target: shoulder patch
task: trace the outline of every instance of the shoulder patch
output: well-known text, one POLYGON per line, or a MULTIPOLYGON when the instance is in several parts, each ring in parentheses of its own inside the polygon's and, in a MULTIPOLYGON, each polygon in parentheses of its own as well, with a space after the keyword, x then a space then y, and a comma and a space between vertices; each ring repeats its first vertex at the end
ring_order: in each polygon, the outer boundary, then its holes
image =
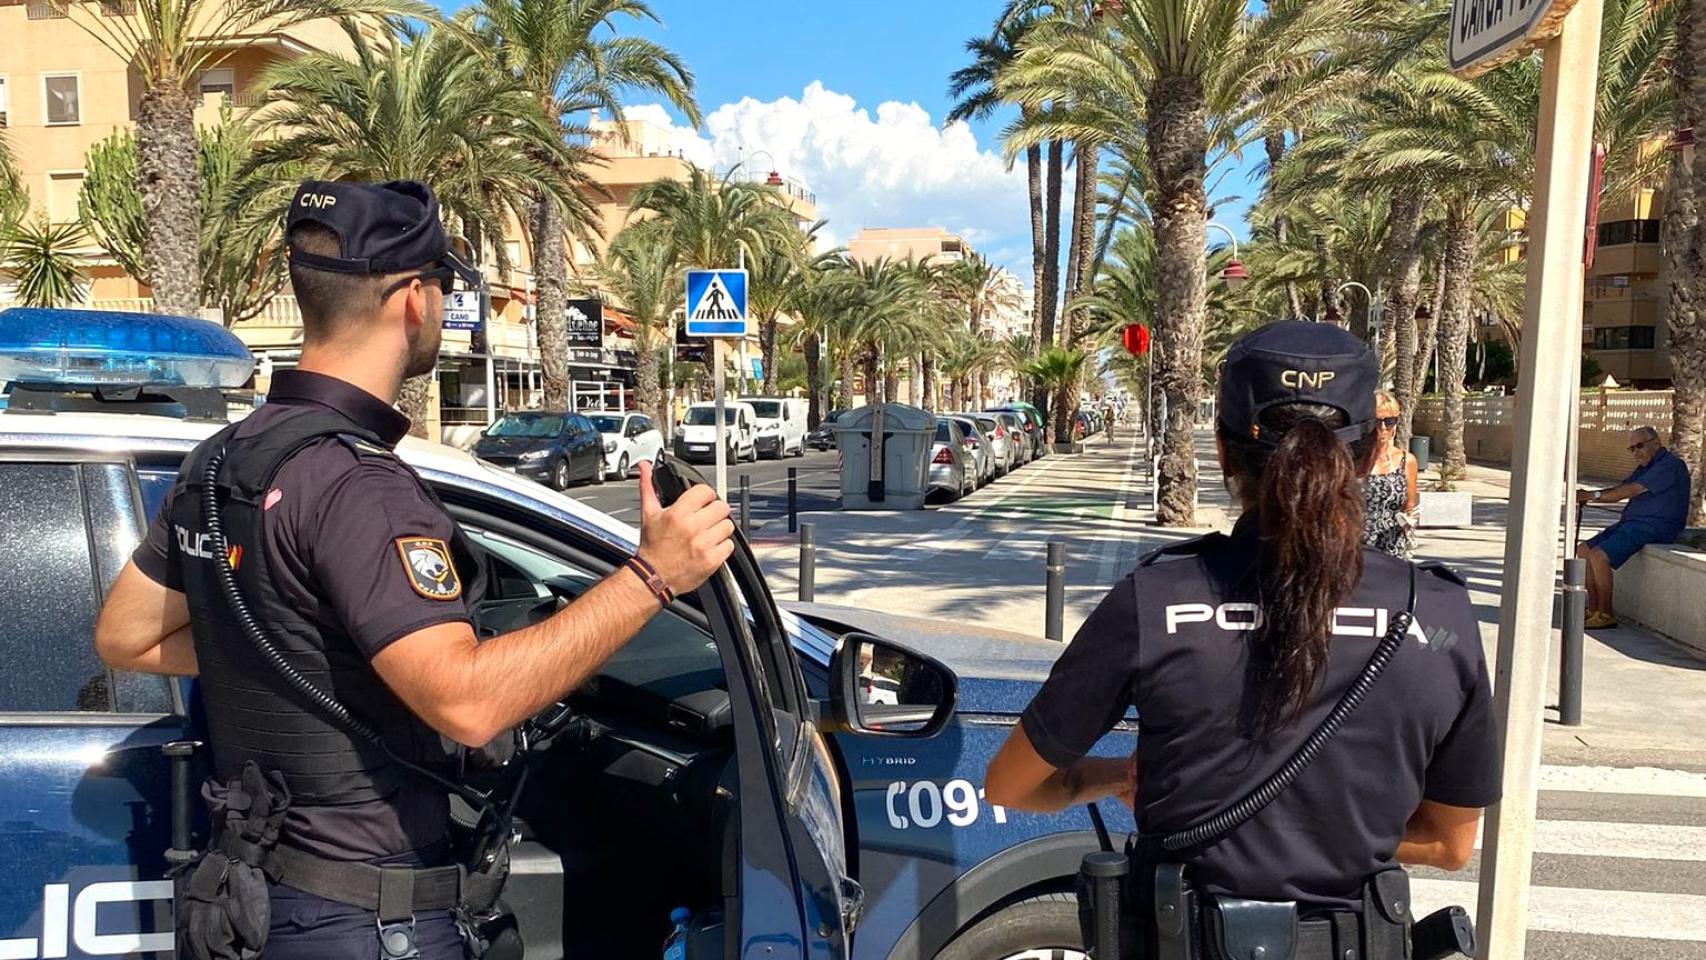
POLYGON ((1138 563, 1138 567, 1147 567, 1161 561, 1199 555, 1228 538, 1218 531, 1199 537, 1165 546, 1151 552, 1143 557, 1138 563))
POLYGON ((1418 569, 1429 573, 1439 578, 1460 586, 1467 587, 1467 580, 1453 568, 1440 561, 1430 560, 1417 563, 1418 569))
POLYGON ((404 570, 411 586, 420 596, 435 600, 448 601, 458 599, 462 594, 462 587, 447 544, 443 539, 422 537, 400 537, 395 541, 404 570))

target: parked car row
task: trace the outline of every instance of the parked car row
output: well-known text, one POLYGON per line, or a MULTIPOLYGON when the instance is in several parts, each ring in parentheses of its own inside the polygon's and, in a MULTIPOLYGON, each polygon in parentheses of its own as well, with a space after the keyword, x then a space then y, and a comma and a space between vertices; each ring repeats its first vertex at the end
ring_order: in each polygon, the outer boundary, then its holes
MULTIPOLYGON (((807 407, 805 399, 792 398, 750 397, 724 402, 725 440, 728 463, 764 458, 804 457, 807 447, 807 407)), ((692 404, 675 430, 673 453, 682 459, 699 463, 715 462, 716 454, 716 405, 713 400, 692 404)))
POLYGON ((1033 421, 1034 410, 1016 406, 980 412, 950 413, 938 416, 935 436, 930 456, 929 486, 932 493, 941 493, 954 501, 1044 455, 1040 415, 1033 421))
POLYGON ((590 415, 568 412, 526 411, 504 414, 479 436, 471 452, 478 458, 562 491, 577 482, 603 483, 606 478, 627 478, 640 461, 660 461, 664 451, 663 437, 649 416, 638 413, 598 413, 590 415))

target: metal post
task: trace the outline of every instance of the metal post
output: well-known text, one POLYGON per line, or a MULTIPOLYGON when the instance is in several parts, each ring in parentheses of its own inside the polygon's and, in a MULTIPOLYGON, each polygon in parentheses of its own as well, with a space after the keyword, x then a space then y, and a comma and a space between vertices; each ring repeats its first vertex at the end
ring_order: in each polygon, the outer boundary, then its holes
POLYGON ((797 595, 800 602, 813 602, 815 594, 815 570, 816 566, 815 545, 815 522, 800 523, 799 534, 800 540, 799 575, 797 595))
POLYGON ((751 498, 750 475, 744 473, 739 476, 739 493, 740 497, 739 516, 740 527, 743 535, 750 536, 751 532, 751 498))
POLYGON ((1561 723, 1566 726, 1580 726, 1582 718, 1582 693, 1585 619, 1586 605, 1586 560, 1568 557, 1563 563, 1563 596, 1561 633, 1559 710, 1561 723))
POLYGON ((715 432, 715 478, 717 494, 726 501, 728 493, 727 427, 725 421, 725 371, 724 339, 715 336, 711 341, 714 371, 714 402, 715 432))
POLYGON ((1522 341, 1510 506, 1496 662, 1495 701, 1502 728, 1502 800, 1486 813, 1476 930, 1483 960, 1522 960, 1525 952, 1550 645, 1534 641, 1550 632, 1559 534, 1556 511, 1563 496, 1565 443, 1579 375, 1583 271, 1583 226, 1586 220, 1602 4, 1578 2, 1564 18, 1559 36, 1545 42, 1540 96, 1535 191, 1529 219, 1528 281, 1522 341))
POLYGON ((1046 593, 1045 638, 1056 641, 1063 641, 1064 587, 1064 575, 1066 567, 1065 544, 1060 541, 1048 541, 1046 555, 1046 593))
POLYGON ((791 534, 798 530, 797 520, 797 467, 788 467, 787 496, 788 529, 791 534))

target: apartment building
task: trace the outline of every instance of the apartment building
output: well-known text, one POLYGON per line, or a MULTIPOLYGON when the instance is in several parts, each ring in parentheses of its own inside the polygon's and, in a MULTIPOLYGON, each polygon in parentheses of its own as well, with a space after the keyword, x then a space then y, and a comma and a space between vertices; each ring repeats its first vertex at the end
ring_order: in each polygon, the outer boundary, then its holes
POLYGON ((888 228, 866 228, 860 229, 847 244, 848 254, 856 262, 867 263, 884 258, 900 261, 911 259, 922 262, 946 263, 965 259, 972 250, 963 238, 940 227, 888 228))

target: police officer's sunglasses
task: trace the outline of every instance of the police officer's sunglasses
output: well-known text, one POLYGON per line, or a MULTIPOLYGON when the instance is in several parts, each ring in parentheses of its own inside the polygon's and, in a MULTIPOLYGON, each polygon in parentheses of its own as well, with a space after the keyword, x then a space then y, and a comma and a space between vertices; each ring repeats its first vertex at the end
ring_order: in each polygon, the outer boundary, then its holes
POLYGON ((448 296, 454 288, 456 272, 447 265, 422 271, 400 279, 387 288, 381 296, 381 301, 418 279, 424 283, 435 282, 443 294, 448 296))

